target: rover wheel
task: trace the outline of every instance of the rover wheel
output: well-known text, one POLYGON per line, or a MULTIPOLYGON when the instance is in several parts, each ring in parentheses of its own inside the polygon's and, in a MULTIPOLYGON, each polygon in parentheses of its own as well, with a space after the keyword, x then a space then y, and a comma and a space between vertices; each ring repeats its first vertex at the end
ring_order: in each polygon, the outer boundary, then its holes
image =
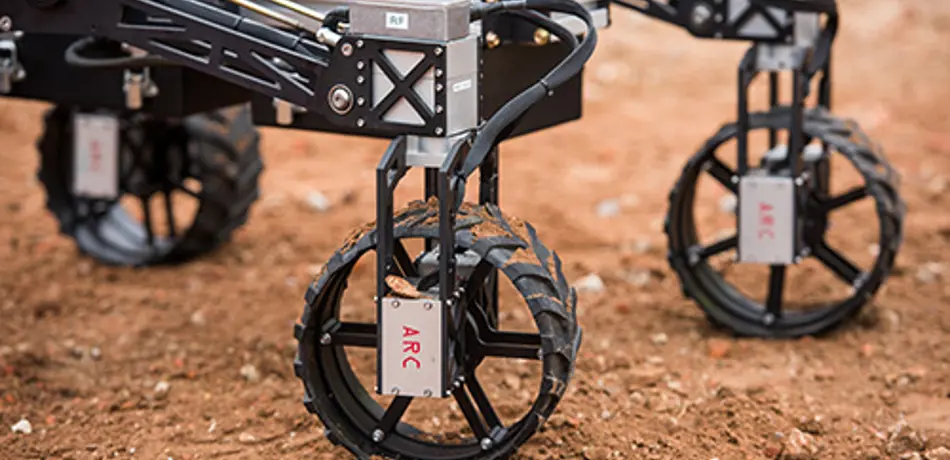
MULTIPOLYGON (((484 279, 493 268, 510 281, 509 291, 502 290, 499 328, 490 325, 480 293, 460 299, 465 323, 456 337, 464 350, 458 378, 446 398, 414 398, 406 396, 380 396, 375 394, 377 324, 373 299, 375 263, 360 263, 366 256, 375 257, 376 237, 373 224, 359 230, 339 249, 307 291, 305 311, 294 332, 300 344, 294 370, 305 386, 305 407, 323 421, 329 438, 361 458, 379 455, 389 458, 442 459, 506 458, 545 422, 561 398, 572 375, 581 335, 575 316, 575 295, 562 274, 558 257, 545 248, 530 225, 503 216, 494 205, 465 205, 458 211, 456 232, 457 254, 471 254, 476 266, 462 283, 484 292, 484 279), (503 385, 502 371, 537 381, 535 386, 503 385), (514 303, 528 305, 521 316, 512 313, 514 303), (358 299, 343 298, 348 288, 355 291, 358 299), (504 402, 498 403, 499 392, 507 393, 504 402), (348 314, 344 310, 355 305, 361 307, 348 314)), ((438 205, 416 202, 396 213, 394 237, 398 241, 393 274, 408 281, 413 290, 424 291, 437 284, 419 265, 424 256, 412 261, 404 248, 424 238, 438 238, 438 205)))
MULTIPOLYGON (((735 214, 698 203, 697 183, 702 180, 730 198, 738 193, 736 170, 720 150, 737 137, 737 125, 727 124, 689 161, 670 195, 670 205, 665 228, 669 244, 669 260, 681 283, 685 295, 696 301, 712 322, 742 335, 785 338, 822 333, 835 328, 857 312, 879 289, 892 268, 901 241, 904 205, 898 194, 898 177, 879 150, 854 122, 833 118, 825 110, 806 111, 804 130, 808 143, 813 143, 820 156, 804 163, 810 178, 796 212, 805 248, 794 265, 754 265, 735 262, 738 243, 735 214), (721 225, 727 228, 709 237, 698 230, 701 223, 712 221, 717 214, 732 221, 721 225), (837 186, 835 181, 850 174, 855 180, 853 185, 837 186), (835 224, 842 221, 846 234, 834 236, 835 224), (840 168, 831 167, 833 161, 841 161, 840 168), (851 207, 862 206, 860 215, 851 207), (822 176, 831 183, 822 186, 822 176)), ((790 115, 787 108, 751 116, 750 134, 762 134, 770 130, 785 133, 790 115)))
POLYGON ((117 163, 118 187, 116 196, 89 198, 74 192, 74 108, 58 107, 48 112, 45 119, 45 130, 37 145, 41 156, 38 178, 47 191, 47 207, 58 220, 61 232, 74 239, 81 252, 107 264, 137 266, 185 262, 210 251, 229 239, 232 232, 246 222, 250 205, 259 197, 258 180, 262 167, 259 151, 259 136, 247 107, 239 106, 192 116, 180 121, 156 120, 142 114, 119 115, 118 159, 117 163))

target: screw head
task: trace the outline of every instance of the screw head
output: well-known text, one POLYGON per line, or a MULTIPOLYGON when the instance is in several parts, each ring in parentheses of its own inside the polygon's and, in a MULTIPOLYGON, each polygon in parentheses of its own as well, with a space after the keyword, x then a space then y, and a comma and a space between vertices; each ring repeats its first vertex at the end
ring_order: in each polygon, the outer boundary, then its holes
POLYGON ((774 323, 776 318, 775 317, 772 313, 765 313, 762 318, 762 323, 766 326, 770 326, 774 323))
POLYGON ((395 395, 399 395, 400 391, 401 390, 397 387, 393 387, 391 391, 391 393, 395 395))
POLYGON ((738 184, 740 180, 739 176, 735 175, 733 175, 732 177, 731 175, 730 182, 732 182, 734 184, 738 184))
POLYGON ((341 54, 344 56, 348 57, 352 55, 354 50, 352 44, 348 43, 344 43, 341 47, 341 54))
POLYGON ((691 15, 690 20, 694 28, 702 28, 707 25, 709 20, 713 17, 714 11, 711 6, 705 3, 698 3, 693 9, 691 15))
POLYGON ((433 393, 432 392, 431 390, 427 389, 425 391, 424 389, 423 396, 426 397, 431 397, 433 393))
POLYGON ((361 127, 365 126, 365 121, 363 118, 359 118, 356 122, 357 127, 363 128, 361 127))
POLYGON ((444 110, 442 106, 437 104, 435 110, 437 114, 441 114, 443 111, 444 110))
POLYGON ((357 70, 363 70, 365 67, 365 63, 362 61, 358 61, 356 66, 357 68, 357 70))
POLYGON ((391 303, 393 308, 399 308, 401 304, 399 301, 394 299, 391 303))
POLYGON ((351 109, 353 105, 353 94, 345 85, 336 85, 330 89, 328 96, 328 101, 332 110, 338 114, 342 115, 348 113, 351 109))
POLYGON ((440 127, 436 127, 434 131, 436 135, 442 135, 443 133, 443 129, 440 127))
POLYGON ((363 48, 364 44, 364 42, 361 38, 360 40, 357 40, 356 43, 357 48, 363 48))
POLYGON ((550 41, 550 33, 548 30, 541 28, 537 28, 534 32, 533 36, 533 40, 535 44, 540 45, 547 45, 550 41))
POLYGON ((433 305, 432 304, 431 302, 426 302, 424 305, 424 309, 428 311, 429 310, 431 310, 433 305))
POLYGON ((493 31, 488 31, 485 36, 485 41, 486 45, 489 49, 493 49, 499 46, 501 41, 499 36, 493 31))
POLYGON ((484 438, 480 441, 480 445, 481 449, 486 451, 491 449, 493 446, 493 442, 491 438, 484 438))
POLYGON ((359 106, 363 106, 365 103, 365 98, 361 97, 360 96, 357 100, 357 105, 359 106))
POLYGON ((357 76, 356 81, 358 84, 362 84, 365 82, 365 78, 361 75, 359 76, 357 76))
POLYGON ((372 436, 373 442, 377 443, 381 442, 384 438, 385 436, 382 430, 381 429, 377 429, 373 431, 372 436))
POLYGON ((441 83, 437 83, 435 88, 437 92, 441 92, 444 88, 444 87, 441 83))
POLYGON ((436 56, 440 56, 443 52, 443 48, 441 47, 435 47, 433 51, 436 56))
POLYGON ((323 345, 327 345, 331 344, 332 340, 332 338, 330 334, 329 333, 325 333, 321 336, 320 340, 320 344, 323 345))
POLYGON ((444 71, 440 68, 437 68, 435 71, 435 76, 437 77, 441 77, 444 75, 444 71))

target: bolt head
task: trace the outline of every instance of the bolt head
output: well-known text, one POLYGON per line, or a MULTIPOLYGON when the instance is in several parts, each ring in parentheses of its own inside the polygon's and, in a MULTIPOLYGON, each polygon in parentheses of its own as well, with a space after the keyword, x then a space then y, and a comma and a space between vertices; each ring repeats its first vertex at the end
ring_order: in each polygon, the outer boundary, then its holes
POLYGON ((363 70, 365 67, 365 63, 362 61, 358 61, 356 66, 357 68, 357 70, 363 70))
POLYGON ((13 25, 12 20, 9 16, 2 16, 4 17, 0 17, 0 31, 5 32, 7 32, 11 30, 13 25))
POLYGON ((395 298, 392 302, 392 307, 395 308, 399 308, 401 304, 400 304, 399 300, 395 300, 395 298))
POLYGON ((440 68, 437 68, 435 71, 435 76, 437 77, 441 77, 444 75, 444 71, 440 68))
POLYGON ((363 118, 359 118, 356 122, 357 127, 363 128, 361 127, 365 126, 365 121, 363 118))
POLYGON ((486 45, 489 49, 493 49, 499 46, 501 41, 499 36, 494 31, 488 31, 485 36, 485 41, 486 45))
POLYGON ((344 56, 348 57, 352 55, 354 50, 353 49, 353 45, 349 43, 344 43, 341 47, 341 54, 344 56))
POLYGON ((730 181, 734 184, 738 184, 740 180, 739 176, 735 175, 733 175, 732 177, 731 175, 730 181))
POLYGON ((337 85, 330 89, 330 92, 328 96, 328 101, 332 109, 338 114, 345 114, 351 110, 353 103, 353 94, 345 85, 337 85))
POLYGON ((365 82, 365 78, 361 75, 359 76, 357 76, 356 81, 358 84, 362 84, 365 82))
POLYGON ((535 44, 540 45, 547 45, 550 41, 550 33, 548 30, 541 28, 537 28, 533 35, 533 40, 535 44))
POLYGON ((361 40, 357 40, 356 43, 357 48, 363 48, 364 44, 364 41, 360 39, 361 40))
POLYGON ((442 84, 439 83, 438 85, 437 83, 435 88, 437 92, 441 92, 444 88, 442 84))
POLYGON ((442 106, 437 104, 435 110, 437 114, 441 114, 444 110, 442 106))
POLYGON ((332 338, 330 334, 329 333, 325 333, 321 336, 320 340, 320 344, 323 345, 327 345, 331 344, 332 340, 332 338))
POLYGON ((385 436, 382 430, 381 429, 377 429, 373 431, 372 436, 373 442, 377 443, 381 442, 384 438, 385 436))
POLYGON ((436 47, 433 51, 436 56, 440 56, 443 52, 443 48, 441 47, 436 47))
POLYGON ((432 392, 431 390, 427 389, 425 391, 424 389, 423 396, 426 397, 431 397, 433 393, 432 392))
POLYGON ((361 97, 357 99, 357 105, 359 106, 363 106, 365 103, 365 98, 361 97))
POLYGON ((493 443, 492 439, 488 438, 484 438, 480 441, 480 445, 481 449, 486 451, 489 450, 493 447, 493 443))
POLYGON ((771 326, 775 321, 775 316, 771 313, 765 313, 762 318, 762 321, 763 325, 767 326, 771 326))
POLYGON ((436 127, 434 131, 436 135, 442 135, 443 133, 443 129, 440 127, 436 127))
POLYGON ((433 305, 432 304, 431 302, 426 302, 424 305, 424 309, 427 310, 431 310, 433 305))

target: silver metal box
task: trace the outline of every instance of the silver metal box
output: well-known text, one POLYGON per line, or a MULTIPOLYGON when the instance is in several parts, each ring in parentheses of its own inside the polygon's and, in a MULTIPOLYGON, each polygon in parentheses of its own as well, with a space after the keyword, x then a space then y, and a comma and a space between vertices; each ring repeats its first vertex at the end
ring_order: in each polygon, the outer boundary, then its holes
POLYGON ((470 11, 470 2, 466 0, 357 0, 349 2, 350 12, 350 26, 353 33, 379 36, 447 41, 465 37, 469 33, 470 11))
POLYGON ((442 303, 434 299, 408 299, 389 297, 382 299, 381 334, 378 351, 380 394, 420 397, 442 397, 445 371, 443 362, 444 332, 443 324, 444 318, 442 303))
POLYGON ((92 198, 113 199, 119 196, 118 172, 119 152, 119 120, 116 116, 78 113, 73 117, 74 129, 73 193, 78 196, 92 198))
POLYGON ((794 205, 795 201, 795 186, 792 178, 767 176, 746 176, 741 178, 739 186, 739 260, 744 263, 781 264, 785 265, 794 263, 796 230, 794 205))

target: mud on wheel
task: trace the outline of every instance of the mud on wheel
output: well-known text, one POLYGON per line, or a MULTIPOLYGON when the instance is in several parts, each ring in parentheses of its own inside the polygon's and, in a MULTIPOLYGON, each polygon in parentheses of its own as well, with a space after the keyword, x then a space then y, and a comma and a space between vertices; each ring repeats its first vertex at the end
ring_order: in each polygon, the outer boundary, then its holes
MULTIPOLYGON (((722 231, 708 242, 701 240, 697 227, 703 211, 697 204, 697 180, 710 178, 738 200, 736 215, 741 213, 742 198, 738 196, 740 177, 719 151, 723 145, 736 139, 738 132, 737 124, 726 125, 689 161, 670 195, 670 206, 665 229, 669 243, 669 261, 680 279, 684 294, 696 301, 712 322, 742 335, 769 337, 793 337, 826 332, 846 321, 871 299, 888 275, 901 242, 904 205, 898 194, 898 177, 879 150, 853 121, 836 119, 820 108, 805 112, 804 129, 807 148, 803 160, 806 181, 795 183, 798 195, 794 221, 799 228, 800 251, 791 265, 761 265, 752 269, 767 271, 756 279, 764 295, 753 296, 726 278, 726 272, 733 268, 739 245, 739 231, 722 231), (877 231, 869 235, 875 241, 864 250, 873 260, 861 266, 829 241, 828 235, 836 213, 868 199, 873 200, 873 212, 850 224, 852 233, 870 227, 877 221, 877 231), (800 299, 831 288, 820 286, 806 277, 806 285, 790 291, 786 286, 787 271, 800 270, 803 263, 838 281, 828 281, 845 293, 833 299, 805 302, 800 299), (858 185, 836 192, 832 187, 840 172, 830 173, 829 161, 835 157, 844 159, 857 173, 858 185), (732 256, 724 262, 727 267, 715 267, 712 260, 732 256)), ((784 132, 791 116, 787 108, 778 108, 769 112, 753 114, 750 120, 750 131, 784 132)), ((760 166, 749 171, 788 177, 788 171, 774 171, 774 159, 765 158, 760 166)))
POLYGON ((40 159, 39 179, 47 191, 47 207, 59 221, 61 232, 74 239, 81 252, 107 264, 138 266, 185 262, 210 251, 229 239, 232 232, 246 222, 250 205, 259 197, 258 180, 262 167, 259 151, 259 135, 253 124, 248 106, 237 106, 203 114, 194 115, 179 121, 154 119, 144 114, 125 114, 118 116, 118 156, 115 166, 118 177, 117 188, 111 196, 87 195, 75 187, 76 154, 74 117, 78 113, 94 113, 58 106, 45 116, 45 130, 38 144, 40 159))
MULTIPOLYGON (((372 379, 360 381, 360 373, 375 375, 375 359, 364 359, 362 364, 350 355, 359 350, 375 353, 378 338, 371 284, 364 284, 360 301, 363 322, 341 313, 343 305, 355 303, 342 298, 347 287, 361 286, 352 278, 361 258, 376 250, 376 231, 372 223, 355 232, 331 259, 307 291, 305 311, 294 333, 300 343, 294 369, 305 387, 305 406, 324 422, 329 439, 364 459, 374 455, 397 458, 438 459, 506 458, 544 423, 560 400, 573 373, 575 358, 581 336, 575 313, 576 294, 564 278, 558 257, 543 245, 530 225, 504 217, 494 205, 463 205, 458 212, 455 233, 457 258, 472 260, 467 269, 458 270, 470 295, 457 298, 464 318, 453 340, 460 371, 445 398, 420 398, 373 395, 372 379), (533 364, 539 368, 537 395, 523 394, 528 399, 516 410, 491 404, 489 386, 499 382, 479 378, 475 371, 489 359, 505 359, 509 371, 533 364), (484 304, 488 290, 484 281, 496 270, 514 286, 510 297, 521 298, 529 308, 533 332, 502 331, 509 309, 501 308, 501 325, 496 330, 484 304), (421 409, 422 424, 405 417, 412 405, 421 409), (457 427, 449 427, 454 417, 457 427)), ((410 297, 438 294, 438 274, 426 269, 426 256, 410 259, 405 245, 419 239, 438 240, 439 231, 438 205, 434 199, 428 203, 416 202, 395 213, 394 238, 396 242, 392 279, 409 281, 392 289, 410 297)))

